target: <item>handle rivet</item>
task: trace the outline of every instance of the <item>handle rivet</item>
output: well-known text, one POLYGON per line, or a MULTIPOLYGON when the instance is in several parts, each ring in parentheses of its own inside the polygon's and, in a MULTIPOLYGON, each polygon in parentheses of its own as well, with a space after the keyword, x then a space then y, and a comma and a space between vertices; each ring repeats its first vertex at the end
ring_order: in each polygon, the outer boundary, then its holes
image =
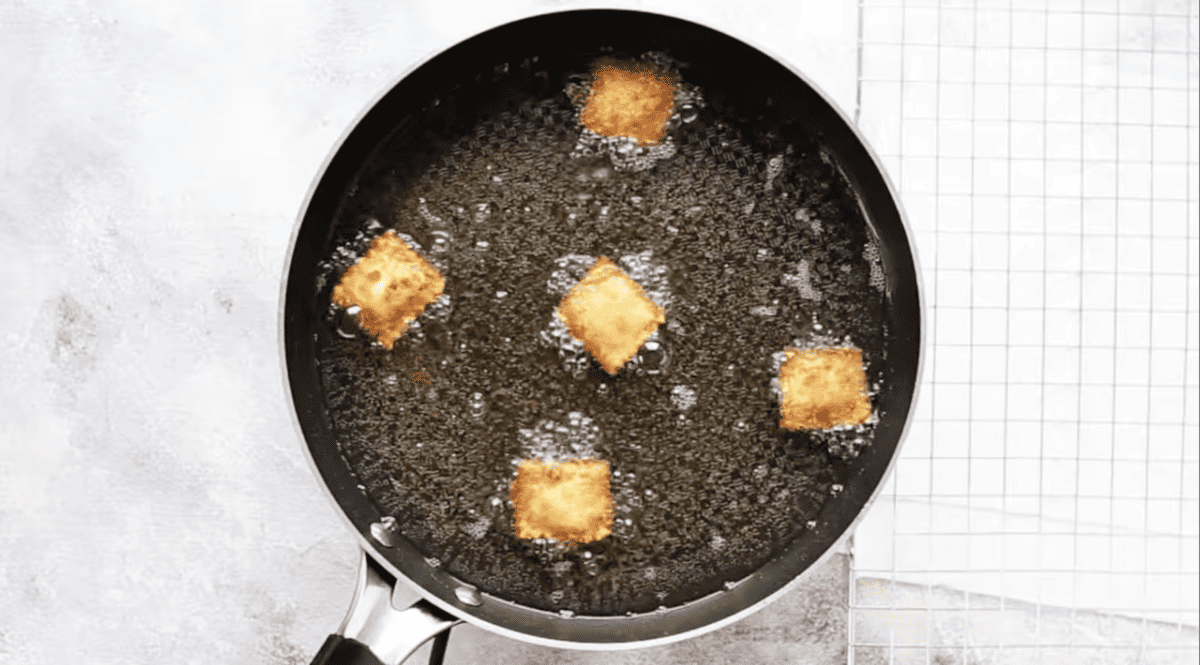
POLYGON ((370 528, 372 537, 381 545, 385 547, 392 547, 396 544, 397 528, 397 523, 395 518, 391 516, 384 516, 379 521, 372 524, 370 528))
POLYGON ((463 584, 455 588, 455 596, 461 603, 472 606, 480 606, 482 603, 482 597, 478 589, 472 586, 463 584))

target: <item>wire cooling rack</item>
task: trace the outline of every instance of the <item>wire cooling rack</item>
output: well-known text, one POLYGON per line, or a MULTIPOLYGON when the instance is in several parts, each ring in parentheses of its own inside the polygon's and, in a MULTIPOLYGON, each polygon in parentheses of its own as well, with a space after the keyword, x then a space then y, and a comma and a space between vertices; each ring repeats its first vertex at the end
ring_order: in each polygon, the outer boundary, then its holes
POLYGON ((893 477, 855 534, 850 594, 849 663, 1195 663, 1199 657, 1198 539, 1197 285, 1197 0, 864 0, 859 4, 858 99, 855 119, 883 159, 910 217, 929 306, 927 369, 912 425, 893 477))

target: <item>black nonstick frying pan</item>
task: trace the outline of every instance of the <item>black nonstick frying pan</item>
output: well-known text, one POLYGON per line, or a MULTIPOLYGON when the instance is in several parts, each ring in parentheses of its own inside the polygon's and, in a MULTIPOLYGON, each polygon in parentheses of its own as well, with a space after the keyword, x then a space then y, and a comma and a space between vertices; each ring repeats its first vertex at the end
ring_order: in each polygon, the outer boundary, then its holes
POLYGON ((873 154, 857 131, 826 97, 796 72, 758 50, 713 29, 672 17, 632 11, 586 10, 541 15, 500 26, 455 45, 408 73, 363 115, 326 164, 310 194, 293 239, 285 277, 281 326, 284 365, 296 418, 311 461, 333 501, 357 535, 364 553, 355 600, 343 626, 324 644, 314 663, 396 663, 435 636, 434 661, 440 661, 449 627, 463 620, 508 637, 553 647, 598 650, 641 648, 693 637, 743 618, 775 599, 846 536, 876 494, 899 450, 914 399, 922 360, 923 312, 914 253, 897 199, 873 154), (729 125, 782 144, 792 141, 820 146, 820 152, 852 192, 875 244, 886 285, 883 319, 887 333, 876 362, 881 380, 872 401, 877 416, 871 444, 849 459, 835 461, 833 472, 840 491, 826 501, 810 527, 778 548, 767 562, 736 583, 684 604, 652 612, 602 616, 574 615, 535 608, 480 590, 427 559, 401 531, 396 514, 381 507, 348 462, 331 420, 329 395, 319 367, 320 346, 330 335, 328 289, 318 273, 344 236, 337 224, 385 169, 391 182, 414 182, 458 139, 495 114, 561 93, 568 73, 584 69, 599 56, 661 52, 686 65, 686 80, 704 89, 710 113, 727 118, 729 125), (392 607, 392 590, 402 577, 419 589, 424 599, 409 608, 392 607))

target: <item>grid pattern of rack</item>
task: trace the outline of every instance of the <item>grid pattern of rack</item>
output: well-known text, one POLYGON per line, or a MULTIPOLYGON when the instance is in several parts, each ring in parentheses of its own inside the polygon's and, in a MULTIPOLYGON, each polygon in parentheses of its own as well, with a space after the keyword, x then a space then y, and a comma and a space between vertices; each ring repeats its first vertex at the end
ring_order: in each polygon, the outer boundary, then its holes
POLYGON ((914 232, 927 302, 929 339, 924 380, 905 448, 883 493, 855 534, 849 633, 850 663, 1195 663, 1200 656, 1198 552, 1198 276, 1197 0, 861 0, 859 7, 859 94, 855 120, 879 153, 900 194, 914 232))

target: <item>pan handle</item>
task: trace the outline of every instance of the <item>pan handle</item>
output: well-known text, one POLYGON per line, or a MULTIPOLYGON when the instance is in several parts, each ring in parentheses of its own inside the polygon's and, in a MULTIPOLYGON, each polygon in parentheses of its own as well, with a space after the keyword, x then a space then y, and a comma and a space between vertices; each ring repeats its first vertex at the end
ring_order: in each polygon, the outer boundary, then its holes
POLYGON ((355 594, 349 611, 337 633, 330 635, 313 660, 310 665, 398 665, 430 639, 435 639, 429 665, 441 665, 449 635, 449 629, 462 621, 423 599, 405 609, 396 609, 392 603, 395 580, 363 551, 355 594))

